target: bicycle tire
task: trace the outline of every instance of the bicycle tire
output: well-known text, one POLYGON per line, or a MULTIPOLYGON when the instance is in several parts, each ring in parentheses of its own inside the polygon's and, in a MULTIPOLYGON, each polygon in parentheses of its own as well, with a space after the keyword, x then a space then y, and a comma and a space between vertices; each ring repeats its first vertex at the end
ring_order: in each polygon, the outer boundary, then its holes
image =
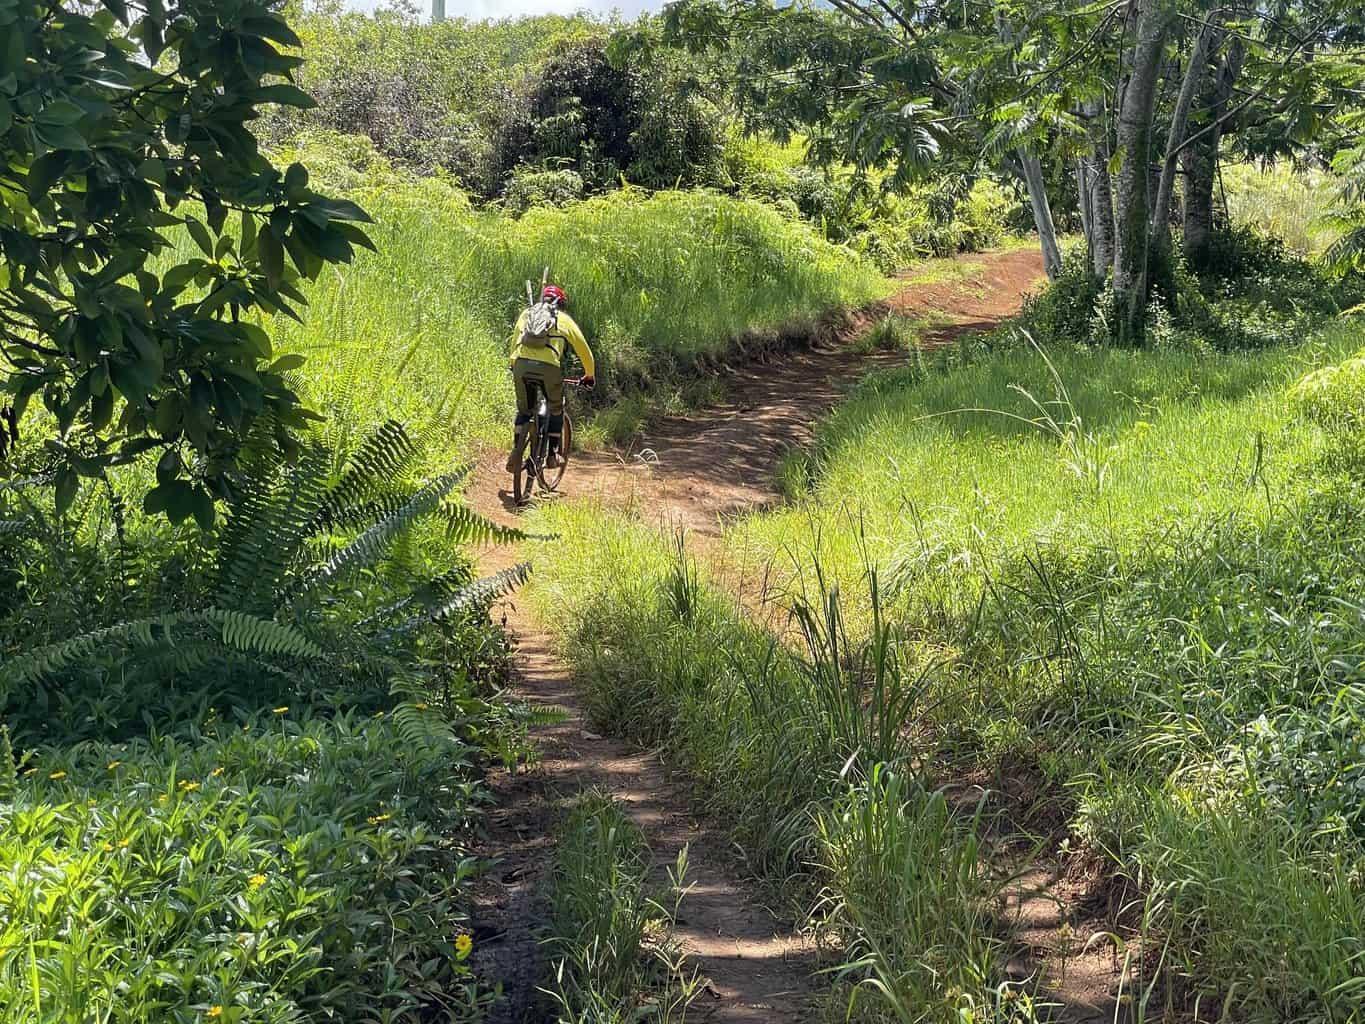
POLYGON ((546 471, 543 459, 537 463, 537 477, 542 489, 551 492, 556 491, 564 476, 571 451, 572 433, 572 427, 570 418, 566 410, 564 415, 563 430, 560 446, 558 466, 553 470, 546 471))

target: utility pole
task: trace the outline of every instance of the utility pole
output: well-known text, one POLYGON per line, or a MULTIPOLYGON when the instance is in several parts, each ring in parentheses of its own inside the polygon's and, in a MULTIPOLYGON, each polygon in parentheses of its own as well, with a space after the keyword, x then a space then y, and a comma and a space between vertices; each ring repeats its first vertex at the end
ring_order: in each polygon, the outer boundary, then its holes
POLYGON ((445 0, 432 0, 432 23, 438 23, 444 21, 446 15, 445 6, 445 0))

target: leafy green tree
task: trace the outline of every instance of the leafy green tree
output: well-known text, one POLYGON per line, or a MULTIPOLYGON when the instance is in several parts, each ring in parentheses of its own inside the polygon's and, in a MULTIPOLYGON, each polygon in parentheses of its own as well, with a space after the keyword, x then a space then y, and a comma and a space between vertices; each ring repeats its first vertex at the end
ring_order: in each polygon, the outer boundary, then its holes
POLYGON ((260 151, 251 124, 270 104, 304 108, 313 101, 291 81, 302 59, 288 52, 300 42, 270 0, 112 0, 80 5, 51 0, 0 0, 0 394, 8 398, 11 434, 30 426, 43 432, 45 468, 53 477, 59 510, 69 505, 81 481, 158 450, 157 485, 146 497, 147 511, 212 523, 215 499, 227 495, 240 442, 255 419, 270 416, 283 446, 310 417, 286 377, 301 361, 296 355, 275 359, 259 313, 296 315, 306 301, 299 284, 371 243, 356 222, 369 220, 359 206, 312 192, 305 167, 276 168, 260 151), (50 417, 22 417, 36 397, 50 417), (187 238, 194 251, 177 250, 176 239, 187 238))
POLYGON ((1359 106, 1365 63, 1360 60, 1365 11, 1356 0, 1138 0, 1096 4, 1083 0, 1007 0, 984 6, 933 0, 832 0, 822 5, 754 0, 679 0, 665 8, 670 38, 680 44, 731 53, 737 99, 754 124, 811 135, 815 161, 847 160, 861 169, 891 168, 890 186, 955 165, 970 170, 985 160, 1016 170, 1027 185, 1047 266, 1055 273, 1060 263, 1047 195, 1057 187, 1045 180, 1042 155, 1062 156, 1048 166, 1074 165, 1080 209, 1097 277, 1113 276, 1115 340, 1141 344, 1153 281, 1166 271, 1177 168, 1185 172, 1185 239, 1194 262, 1208 248, 1214 175, 1225 141, 1239 132, 1260 151, 1304 153, 1325 143, 1340 147, 1345 113, 1359 106))

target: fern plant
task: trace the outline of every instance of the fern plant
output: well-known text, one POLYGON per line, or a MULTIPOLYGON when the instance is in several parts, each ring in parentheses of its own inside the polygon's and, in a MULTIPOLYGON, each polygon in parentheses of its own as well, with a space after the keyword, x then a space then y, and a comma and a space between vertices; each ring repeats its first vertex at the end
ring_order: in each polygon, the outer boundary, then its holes
POLYGON ((212 538, 217 544, 209 579, 197 589, 191 606, 113 623, 20 653, 0 667, 0 707, 15 688, 55 689, 58 701, 69 699, 79 676, 99 680, 101 715, 125 718, 151 692, 193 675, 200 685, 214 677, 225 686, 255 686, 267 675, 295 688, 337 686, 351 679, 378 695, 394 674, 412 661, 424 629, 440 629, 454 617, 479 610, 528 579, 529 567, 523 564, 477 580, 457 546, 473 541, 517 541, 527 535, 490 522, 451 497, 468 470, 455 470, 424 480, 417 472, 424 444, 392 420, 377 427, 348 453, 338 451, 338 439, 319 432, 304 438, 296 453, 282 451, 269 423, 261 422, 244 443, 226 515, 212 538), (414 549, 427 560, 434 549, 448 561, 426 573, 411 564, 414 549), (409 543, 423 530, 433 532, 439 544, 409 543), (121 710, 115 707, 118 690, 128 695, 121 710), (406 543, 409 558, 398 557, 406 543))

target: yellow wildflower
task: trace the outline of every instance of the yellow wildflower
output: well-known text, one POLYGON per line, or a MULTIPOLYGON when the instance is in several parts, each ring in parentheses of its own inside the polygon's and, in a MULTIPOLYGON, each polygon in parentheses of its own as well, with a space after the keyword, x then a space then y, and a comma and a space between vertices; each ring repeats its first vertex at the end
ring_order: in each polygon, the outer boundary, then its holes
POLYGON ((121 761, 116 759, 109 762, 107 766, 107 770, 112 771, 118 768, 122 763, 121 761))
POLYGON ((371 825, 377 825, 382 823, 391 819, 391 815, 386 813, 369 817, 367 818, 367 822, 371 825))
POLYGON ((217 1018, 221 1016, 223 1012, 223 1007, 220 1005, 214 1005, 207 1010, 206 1015, 209 1018, 217 1018))
POLYGON ((103 843, 103 850, 106 852, 113 852, 114 846, 108 842, 103 843))
POLYGON ((66 772, 62 770, 51 772, 48 779, 55 780, 60 780, 66 778, 67 774, 66 772))
POLYGON ((455 941, 455 946, 458 959, 462 960, 468 957, 472 950, 473 942, 472 937, 468 934, 460 934, 455 941))
POLYGON ((158 796, 158 803, 163 804, 167 803, 169 799, 168 795, 163 793, 158 796))
POLYGON ((183 780, 179 784, 179 788, 184 792, 193 792, 199 790, 201 787, 201 783, 183 780))
POLYGON ((222 775, 224 771, 223 767, 219 766, 214 769, 211 773, 211 777, 218 777, 222 775))
POLYGON ((414 705, 415 708, 419 710, 424 710, 428 709, 429 705, 425 702, 419 702, 414 705))
POLYGON ((124 838, 119 840, 118 844, 117 844, 120 849, 126 849, 130 844, 130 839, 124 838))
POLYGON ((25 770, 22 774, 26 777, 34 775, 37 771, 37 767, 32 767, 25 770))
POLYGON ((254 874, 248 879, 249 887, 254 890, 259 888, 265 884, 267 880, 266 876, 262 874, 254 874))
POLYGON ((277 715, 283 715, 289 711, 289 706, 281 706, 273 709, 273 713, 277 715))

